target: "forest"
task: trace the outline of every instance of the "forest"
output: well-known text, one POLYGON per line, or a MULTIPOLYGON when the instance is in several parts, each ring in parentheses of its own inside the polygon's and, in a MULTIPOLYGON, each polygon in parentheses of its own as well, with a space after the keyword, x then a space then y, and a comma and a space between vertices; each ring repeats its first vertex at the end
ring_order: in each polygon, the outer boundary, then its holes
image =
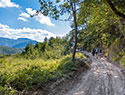
POLYGON ((80 64, 84 64, 87 57, 82 53, 76 51, 78 48, 82 51, 86 51, 91 52, 92 48, 96 47, 97 48, 103 48, 103 55, 110 60, 114 61, 124 67, 125 65, 125 0, 54 0, 38 0, 41 6, 36 13, 37 14, 30 17, 36 16, 40 13, 44 14, 45 16, 49 16, 57 20, 61 20, 60 16, 67 14, 70 16, 62 21, 72 21, 72 26, 71 24, 72 30, 66 36, 61 38, 60 37, 52 38, 54 37, 49 38, 45 37, 44 41, 40 43, 36 43, 34 46, 30 42, 25 48, 21 54, 9 55, 0 55, 0 95, 16 95, 21 92, 30 90, 36 88, 43 87, 52 81, 54 81, 64 76, 70 72, 76 70, 80 64), (77 59, 82 59, 82 63, 77 59))

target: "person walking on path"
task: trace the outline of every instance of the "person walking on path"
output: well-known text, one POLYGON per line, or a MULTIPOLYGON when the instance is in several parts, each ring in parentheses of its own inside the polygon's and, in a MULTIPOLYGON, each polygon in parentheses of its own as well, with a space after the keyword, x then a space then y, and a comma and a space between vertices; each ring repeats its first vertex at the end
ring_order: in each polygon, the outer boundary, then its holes
POLYGON ((92 51, 92 55, 95 56, 95 48, 93 48, 92 51))
POLYGON ((101 50, 100 48, 99 53, 100 59, 102 56, 102 48, 101 50))
POLYGON ((96 58, 98 58, 98 49, 96 47, 95 50, 96 58))

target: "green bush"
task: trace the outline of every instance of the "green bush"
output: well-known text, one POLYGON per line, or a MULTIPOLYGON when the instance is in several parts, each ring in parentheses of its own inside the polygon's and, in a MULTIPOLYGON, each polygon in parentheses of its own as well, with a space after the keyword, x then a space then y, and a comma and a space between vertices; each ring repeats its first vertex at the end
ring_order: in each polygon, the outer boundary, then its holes
POLYGON ((120 63, 123 67, 124 65, 125 67, 125 55, 121 58, 120 63))
MULTIPOLYGON (((31 59, 26 59, 19 57, 12 56, 1 59, 0 67, 0 90, 1 94, 0 95, 11 95, 10 93, 12 93, 12 95, 15 93, 19 91, 26 91, 31 89, 36 86, 39 87, 43 87, 48 83, 51 81, 56 80, 56 79, 61 77, 71 71, 76 69, 76 66, 80 63, 76 62, 72 62, 71 60, 71 56, 73 55, 66 55, 59 59, 54 59, 44 60, 40 58, 37 58, 33 60, 31 59)), ((82 54, 77 54, 76 53, 77 57, 81 57, 83 58, 82 54)))

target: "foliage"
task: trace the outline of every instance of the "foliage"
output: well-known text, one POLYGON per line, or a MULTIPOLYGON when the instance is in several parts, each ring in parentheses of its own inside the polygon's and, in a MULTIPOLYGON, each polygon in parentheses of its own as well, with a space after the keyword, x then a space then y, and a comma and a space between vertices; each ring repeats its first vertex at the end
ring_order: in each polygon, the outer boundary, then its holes
POLYGON ((111 56, 113 61, 115 61, 121 64, 122 65, 124 65, 125 63, 124 59, 125 53, 125 47, 124 49, 125 43, 124 44, 125 40, 123 38, 122 40, 118 38, 118 39, 115 40, 112 44, 109 49, 109 53, 111 56))
MULTIPOLYGON (((51 37, 50 39, 45 38, 44 42, 40 43, 36 43, 35 45, 29 44, 26 47, 21 55, 7 56, 0 56, 0 93, 1 95, 12 94, 16 94, 16 92, 21 91, 26 91, 35 87, 43 87, 48 83, 51 81, 55 81, 56 79, 61 77, 73 70, 76 70, 77 65, 81 64, 78 62, 72 62, 71 55, 72 54, 68 55, 71 51, 70 52, 71 49, 74 45, 74 41, 77 42, 76 39, 78 36, 78 48, 83 48, 81 49, 90 51, 93 47, 102 48, 104 49, 102 50, 108 50, 108 52, 112 57, 113 60, 118 62, 123 65, 124 65, 125 59, 125 31, 124 22, 123 18, 120 17, 115 14, 107 3, 106 0, 65 0, 61 3, 60 0, 56 0, 55 2, 51 0, 39 0, 40 4, 41 4, 41 8, 37 13, 41 13, 47 16, 47 15, 59 20, 59 16, 64 15, 62 14, 68 13, 70 14, 69 18, 72 19, 73 16, 75 20, 72 25, 74 27, 72 31, 65 37, 61 39, 62 38, 55 38, 51 37), (76 18, 74 17, 77 16, 76 18), (77 21, 76 23, 74 22, 77 21), (77 29, 78 31, 75 30, 77 29)), ((120 6, 119 6, 123 0, 119 1, 113 0, 114 1, 113 3, 117 9, 119 11, 125 14, 124 7, 124 5, 120 6)), ((79 54, 77 52, 76 57, 86 59, 85 55, 79 54)))
MULTIPOLYGON (((19 91, 26 91, 32 89, 34 87, 43 87, 48 83, 57 79, 72 71, 73 70, 75 70, 77 65, 81 63, 77 62, 72 62, 71 60, 71 56, 73 55, 68 55, 66 56, 61 57, 63 58, 53 60, 53 59, 48 60, 44 60, 40 58, 38 58, 34 60, 21 58, 13 56, 5 57, 0 59, 0 94, 2 95, 6 95, 15 94, 19 91)), ((78 59, 79 58, 82 57, 83 59, 83 54, 77 54, 78 59)))
POLYGON ((121 65, 125 66, 125 55, 121 58, 120 63, 121 65))
POLYGON ((40 57, 44 59, 57 59, 64 55, 65 49, 67 42, 65 38, 61 38, 63 39, 56 37, 58 38, 54 38, 52 37, 47 41, 45 41, 41 43, 36 43, 36 45, 35 46, 31 44, 28 44, 24 50, 23 54, 22 52, 22 56, 23 56, 28 59, 31 58, 29 59, 34 59, 40 57))
POLYGON ((77 25, 77 8, 81 7, 80 6, 80 2, 81 4, 82 0, 48 0, 50 1, 46 0, 39 0, 39 2, 41 5, 40 9, 41 10, 37 11, 37 14, 41 13, 46 16, 49 16, 55 19, 56 20, 58 20, 61 15, 67 14, 69 15, 68 19, 63 20, 66 21, 70 19, 73 19, 73 27, 75 32, 74 33, 75 37, 74 35, 75 40, 74 38, 74 43, 73 54, 72 59, 74 62, 75 58, 76 51, 77 45, 77 34, 78 30, 77 25))
MULTIPOLYGON (((78 17, 77 22, 79 31, 78 32, 78 48, 82 48, 84 50, 92 51, 90 50, 94 47, 98 48, 102 48, 104 52, 108 53, 106 51, 107 49, 109 54, 111 50, 112 54, 113 52, 114 54, 115 55, 111 54, 111 55, 113 59, 114 60, 118 62, 122 62, 120 61, 124 55, 124 50, 125 46, 124 44, 125 36, 125 19, 115 13, 109 5, 107 1, 112 1, 112 2, 114 6, 117 10, 118 11, 124 14, 125 14, 125 11, 124 7, 125 5, 124 0, 119 1, 113 0, 84 0, 84 1, 80 3, 80 7, 81 6, 78 13, 78 17), (117 39, 119 44, 118 44, 115 42, 117 39), (111 49, 111 47, 113 47, 116 49, 111 49), (118 46, 117 47, 117 48, 114 47, 118 46)), ((72 36, 68 38, 73 39, 74 35, 71 34, 75 31, 71 31, 70 36, 72 36)))

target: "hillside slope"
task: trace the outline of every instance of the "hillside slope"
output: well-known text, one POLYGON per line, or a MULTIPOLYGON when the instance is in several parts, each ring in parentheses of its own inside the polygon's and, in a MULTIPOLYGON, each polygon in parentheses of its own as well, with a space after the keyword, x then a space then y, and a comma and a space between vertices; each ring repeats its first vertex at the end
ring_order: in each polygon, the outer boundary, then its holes
POLYGON ((0 46, 0 54, 9 55, 14 54, 21 53, 23 49, 13 48, 8 47, 0 46))
POLYGON ((37 41, 26 38, 24 38, 12 39, 0 37, 0 46, 3 46, 17 48, 25 48, 27 44, 32 42, 33 45, 37 43, 37 41))

